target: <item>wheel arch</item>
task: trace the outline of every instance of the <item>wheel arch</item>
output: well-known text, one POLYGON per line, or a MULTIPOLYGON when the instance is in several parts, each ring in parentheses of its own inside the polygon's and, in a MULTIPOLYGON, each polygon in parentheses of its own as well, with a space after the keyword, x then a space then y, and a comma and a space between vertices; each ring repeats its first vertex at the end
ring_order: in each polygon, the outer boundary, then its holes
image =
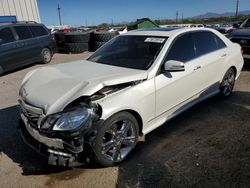
POLYGON ((139 130, 139 135, 142 135, 143 134, 142 129, 143 131, 143 123, 141 115, 137 112, 133 110, 129 109, 125 110, 122 111, 128 112, 133 115, 136 119, 138 123, 139 128, 138 126, 139 130))
POLYGON ((237 76, 237 72, 238 74, 237 69, 235 66, 232 66, 228 69, 232 68, 234 70, 235 76, 237 76))
POLYGON ((105 118, 106 119, 107 119, 118 113, 125 112, 127 112, 134 116, 138 123, 139 129, 139 135, 143 135, 143 120, 140 114, 136 111, 132 109, 122 109, 118 111, 117 111, 111 115, 105 118))

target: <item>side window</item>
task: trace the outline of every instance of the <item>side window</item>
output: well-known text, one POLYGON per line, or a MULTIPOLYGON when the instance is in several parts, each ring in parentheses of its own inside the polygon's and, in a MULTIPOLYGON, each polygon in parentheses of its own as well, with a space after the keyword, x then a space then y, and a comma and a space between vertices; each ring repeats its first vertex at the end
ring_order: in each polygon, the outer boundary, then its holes
POLYGON ((45 28, 44 28, 41 26, 30 26, 30 28, 32 32, 33 36, 37 36, 35 37, 39 36, 43 36, 48 35, 48 33, 45 28))
POLYGON ((171 46, 166 58, 165 61, 170 60, 174 60, 184 62, 186 62, 195 58, 194 44, 193 42, 192 35, 190 34, 186 34, 182 36, 181 36, 175 40, 172 46, 171 46))
POLYGON ((197 32, 193 33, 193 35, 196 51, 196 55, 197 57, 214 51, 217 50, 217 45, 216 41, 215 36, 213 33, 205 31, 201 31, 203 32, 197 32))
POLYGON ((215 36, 217 44, 218 49, 221 49, 226 47, 226 44, 217 36, 215 36))
POLYGON ((0 32, 0 37, 3 41, 3 43, 7 43, 15 41, 15 39, 12 32, 10 28, 3 28, 5 29, 1 29, 0 32))
POLYGON ((14 27, 19 38, 19 40, 22 40, 32 38, 32 35, 30 30, 29 27, 25 26, 16 26, 14 27))

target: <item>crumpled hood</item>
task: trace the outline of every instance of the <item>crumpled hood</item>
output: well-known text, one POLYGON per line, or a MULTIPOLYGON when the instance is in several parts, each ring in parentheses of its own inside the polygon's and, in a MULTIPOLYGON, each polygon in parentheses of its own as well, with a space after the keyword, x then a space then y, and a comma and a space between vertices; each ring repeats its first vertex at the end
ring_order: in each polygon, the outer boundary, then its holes
POLYGON ((250 37, 250 29, 238 29, 236 30, 231 33, 230 34, 231 37, 238 37, 236 36, 241 37, 250 37))
POLYGON ((90 96, 96 92, 104 87, 123 83, 145 79, 147 78, 147 71, 138 70, 107 65, 91 62, 84 60, 72 62, 50 66, 39 68, 32 74, 27 76, 29 78, 24 78, 24 82, 21 87, 20 92, 21 97, 28 103, 33 105, 44 109, 46 114, 56 113, 60 111, 68 104, 81 96, 90 96))

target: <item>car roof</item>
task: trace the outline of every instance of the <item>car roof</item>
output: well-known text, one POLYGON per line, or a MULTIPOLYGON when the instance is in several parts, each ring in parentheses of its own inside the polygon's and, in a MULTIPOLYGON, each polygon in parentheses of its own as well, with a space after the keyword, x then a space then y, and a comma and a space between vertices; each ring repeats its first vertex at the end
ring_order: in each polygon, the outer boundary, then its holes
POLYGON ((24 26, 37 25, 43 25, 41 23, 31 22, 8 22, 4 23, 0 23, 0 29, 2 27, 9 26, 13 26, 20 25, 24 26))
POLYGON ((150 36, 154 36, 169 37, 176 34, 180 34, 185 32, 198 31, 214 31, 213 29, 205 28, 190 28, 176 27, 170 28, 172 27, 168 27, 166 28, 158 28, 140 29, 131 31, 124 34, 122 35, 135 35, 150 36))

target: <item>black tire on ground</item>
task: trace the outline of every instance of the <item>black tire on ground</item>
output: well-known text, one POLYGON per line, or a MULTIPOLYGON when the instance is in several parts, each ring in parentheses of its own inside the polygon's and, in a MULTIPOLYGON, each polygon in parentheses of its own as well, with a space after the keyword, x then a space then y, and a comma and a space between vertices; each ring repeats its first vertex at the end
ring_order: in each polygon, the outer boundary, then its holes
POLYGON ((98 42, 106 42, 108 41, 117 35, 117 33, 115 32, 94 32, 92 33, 91 34, 91 41, 98 42))
POLYGON ((52 53, 50 49, 48 48, 43 48, 41 51, 40 55, 41 57, 41 62, 45 64, 49 63, 51 61, 52 57, 52 53))
POLYGON ((76 32, 74 33, 69 33, 65 34, 66 42, 69 43, 88 43, 89 41, 90 33, 84 32, 76 32))
POLYGON ((90 51, 95 51, 105 44, 107 42, 92 42, 90 45, 90 51))
POLYGON ((230 68, 225 74, 222 81, 220 85, 220 96, 224 97, 228 97, 232 94, 235 82, 236 73, 234 69, 232 68, 230 68))
POLYGON ((81 53, 85 51, 88 51, 88 43, 65 43, 65 50, 66 48, 68 52, 73 53, 81 53))
POLYGON ((60 42, 58 43, 63 42, 65 41, 65 34, 62 32, 58 32, 54 34, 56 42, 60 42))
MULTIPOLYGON (((110 167, 108 166, 113 166, 118 163, 123 161, 128 155, 136 145, 138 141, 139 130, 138 127, 138 123, 136 119, 131 113, 127 112, 121 112, 114 115, 109 118, 101 125, 97 131, 97 134, 93 144, 93 149, 95 153, 95 160, 100 164, 103 166, 110 167), (124 121, 122 120, 129 121, 129 125, 131 125, 131 132, 132 130, 134 134, 134 138, 131 144, 131 148, 120 160, 115 162, 112 160, 107 158, 106 154, 103 153, 103 142, 105 142, 105 137, 107 133, 106 131, 112 129, 113 125, 118 125, 119 121, 124 121)), ((120 148, 122 147, 121 145, 123 142, 121 141, 117 141, 119 142, 115 142, 120 144, 120 148)), ((112 152, 112 147, 110 149, 112 152)), ((120 156, 122 156, 120 152, 120 156)), ((124 128, 124 129, 128 130, 125 128, 124 128)), ((115 130, 118 131, 118 129, 115 130)), ((116 147, 118 146, 113 146, 116 147)), ((121 149, 119 150, 122 151, 121 149)))

